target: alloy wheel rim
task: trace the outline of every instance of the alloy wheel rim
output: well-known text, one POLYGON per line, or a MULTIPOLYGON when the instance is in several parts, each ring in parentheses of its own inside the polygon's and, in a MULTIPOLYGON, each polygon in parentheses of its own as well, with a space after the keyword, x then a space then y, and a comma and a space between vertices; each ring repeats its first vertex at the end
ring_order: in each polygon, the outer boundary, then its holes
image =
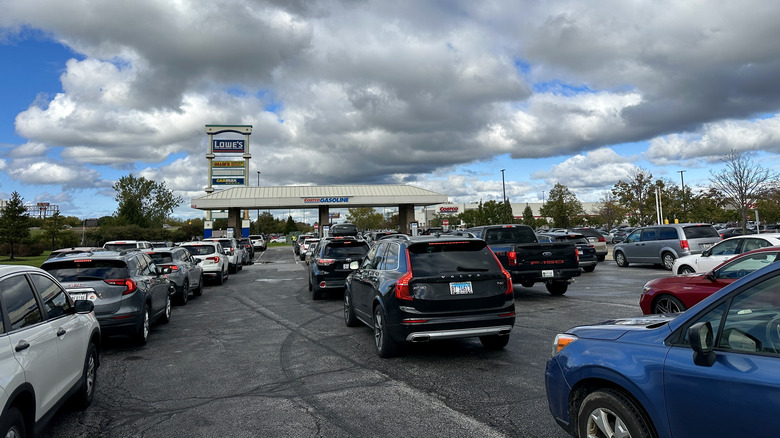
POLYGON ((597 408, 589 415, 586 430, 588 438, 631 438, 630 432, 622 419, 613 412, 604 408, 597 408))
POLYGON ((345 320, 347 320, 349 315, 349 298, 348 294, 345 293, 344 298, 344 316, 345 320))
POLYGON ((90 355, 87 367, 86 380, 86 389, 87 395, 91 395, 94 390, 94 386, 96 374, 95 363, 95 359, 94 355, 90 355))
POLYGON ((383 334, 382 327, 382 316, 378 311, 375 315, 374 331, 375 333, 375 342, 378 349, 381 349, 382 338, 383 334))

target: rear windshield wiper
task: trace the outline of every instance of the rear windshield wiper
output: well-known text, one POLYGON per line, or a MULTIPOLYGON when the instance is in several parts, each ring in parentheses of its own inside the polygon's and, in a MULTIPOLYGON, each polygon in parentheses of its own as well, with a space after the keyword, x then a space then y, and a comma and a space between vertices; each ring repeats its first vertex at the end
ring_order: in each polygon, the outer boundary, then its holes
POLYGON ((471 272, 486 272, 490 270, 487 268, 466 267, 462 266, 458 266, 457 265, 456 270, 462 272, 462 271, 471 272))
POLYGON ((97 280, 101 281, 105 279, 103 277, 91 276, 77 276, 76 279, 82 281, 93 280, 97 280))

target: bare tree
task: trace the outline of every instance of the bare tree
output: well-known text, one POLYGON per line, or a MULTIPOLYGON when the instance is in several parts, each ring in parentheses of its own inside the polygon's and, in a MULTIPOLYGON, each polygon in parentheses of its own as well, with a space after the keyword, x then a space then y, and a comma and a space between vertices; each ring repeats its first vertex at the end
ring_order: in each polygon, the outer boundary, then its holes
POLYGON ((746 232, 747 222, 747 213, 749 206, 757 201, 770 183, 776 181, 779 177, 777 173, 764 168, 752 160, 753 153, 740 153, 733 149, 721 159, 727 166, 719 172, 710 171, 710 180, 712 187, 721 192, 727 200, 739 211, 743 232, 746 232))

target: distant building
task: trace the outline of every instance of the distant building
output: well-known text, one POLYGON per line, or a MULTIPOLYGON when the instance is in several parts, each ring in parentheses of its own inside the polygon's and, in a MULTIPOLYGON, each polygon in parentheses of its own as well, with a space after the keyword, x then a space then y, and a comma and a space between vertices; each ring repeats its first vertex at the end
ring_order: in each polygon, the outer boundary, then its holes
MULTIPOLYGON (((431 221, 438 216, 456 216, 468 210, 474 210, 479 208, 479 203, 445 203, 424 207, 415 211, 415 219, 418 223, 420 227, 426 228, 431 221)), ((526 205, 530 206, 535 218, 541 218, 540 209, 544 204, 540 202, 536 203, 530 203, 521 202, 519 203, 512 203, 513 216, 517 219, 522 219, 526 205)), ((588 215, 597 215, 602 204, 598 202, 581 202, 583 208, 588 215)), ((456 227, 460 225, 450 223, 450 227, 456 227)))

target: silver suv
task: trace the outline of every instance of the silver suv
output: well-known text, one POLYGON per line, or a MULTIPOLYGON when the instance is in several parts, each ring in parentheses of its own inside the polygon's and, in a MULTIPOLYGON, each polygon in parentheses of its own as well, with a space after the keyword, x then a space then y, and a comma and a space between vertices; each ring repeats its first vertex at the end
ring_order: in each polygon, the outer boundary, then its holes
POLYGON ((92 401, 95 393, 101 333, 99 325, 93 313, 94 303, 87 301, 73 301, 58 282, 50 275, 38 268, 27 266, 0 266, 0 336, 0 368, 2 375, 0 382, 0 437, 34 436, 65 400, 73 398, 80 408, 86 408, 92 401))
POLYGON ((647 263, 663 265, 667 270, 671 270, 675 260, 680 257, 695 254, 699 254, 721 240, 720 236, 712 225, 703 223, 683 223, 642 227, 634 230, 627 236, 623 242, 616 244, 613 250, 613 257, 619 267, 625 267, 632 263, 647 263))
POLYGON ((106 251, 87 254, 74 254, 47 260, 41 267, 59 280, 74 300, 88 299, 94 303, 95 314, 105 335, 121 334, 128 335, 138 344, 143 345, 147 342, 150 326, 156 321, 167 323, 171 316, 171 295, 174 291, 173 285, 165 276, 171 272, 171 268, 159 268, 145 251, 130 250, 120 252, 106 251))
POLYGON ((227 257, 229 265, 229 273, 235 273, 239 270, 243 270, 243 248, 240 246, 235 238, 207 238, 202 241, 215 241, 220 243, 223 247, 224 253, 227 257))
POLYGON ((175 288, 178 303, 185 306, 192 291, 194 296, 201 296, 203 292, 204 278, 202 265, 200 266, 201 260, 193 256, 187 248, 179 247, 164 247, 162 248, 156 248, 151 251, 146 251, 158 267, 166 268, 170 268, 171 272, 167 276, 175 288))

